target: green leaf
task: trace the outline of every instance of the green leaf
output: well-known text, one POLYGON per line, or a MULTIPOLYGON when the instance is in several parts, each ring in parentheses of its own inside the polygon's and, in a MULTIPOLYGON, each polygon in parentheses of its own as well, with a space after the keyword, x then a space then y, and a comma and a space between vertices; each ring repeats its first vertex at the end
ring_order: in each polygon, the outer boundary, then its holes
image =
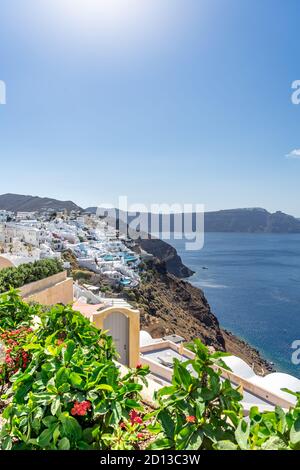
POLYGON ((83 441, 85 441, 87 443, 92 443, 93 441, 93 439, 92 428, 85 428, 83 431, 82 437, 83 441))
POLYGON ((104 390, 109 392, 113 392, 113 387, 107 384, 100 384, 96 386, 95 385, 94 390, 104 390))
POLYGON ((43 449, 47 448, 49 446, 52 439, 52 432, 53 432, 51 428, 47 428, 38 436, 37 441, 38 445, 43 449))
POLYGON ((69 376, 69 372, 67 368, 63 366, 58 371, 56 375, 55 381, 56 385, 58 388, 63 385, 64 385, 68 382, 69 376))
POLYGON ((47 427, 49 427, 55 423, 57 422, 57 418, 53 416, 49 416, 51 415, 47 416, 42 420, 43 424, 47 427))
POLYGON ((73 340, 69 340, 67 343, 67 346, 65 350, 63 350, 63 357, 64 363, 69 363, 72 357, 76 346, 74 341, 73 340))
POLYGON ((203 439, 203 432, 200 430, 196 430, 192 435, 189 440, 188 444, 185 450, 199 450, 201 446, 203 439))
POLYGON ((66 383, 62 384, 62 385, 58 387, 58 393, 61 394, 68 392, 70 389, 70 384, 66 383))
POLYGON ((127 408, 134 409, 142 411, 143 410, 143 406, 137 401, 132 399, 125 399, 124 403, 127 408))
POLYGON ((167 386, 165 387, 164 387, 159 390, 158 389, 157 396, 160 397, 166 395, 171 395, 176 392, 177 388, 176 386, 167 386))
POLYGON ((293 424, 290 431, 290 440, 293 445, 297 445, 300 441, 300 418, 298 418, 293 424))
POLYGON ((61 439, 58 444, 58 449, 61 450, 69 450, 70 448, 70 442, 68 438, 66 437, 65 437, 61 439))
POLYGON ((111 406, 112 414, 110 419, 110 423, 113 425, 115 425, 119 423, 122 417, 122 408, 119 402, 113 402, 111 406))
POLYGON ((76 419, 66 413, 64 413, 60 415, 60 419, 62 423, 63 430, 65 437, 67 437, 72 441, 77 441, 81 439, 82 434, 82 430, 80 425, 76 419))
POLYGON ((183 386, 186 390, 188 390, 190 385, 192 382, 192 377, 190 373, 182 364, 179 360, 175 359, 174 360, 174 369, 173 378, 178 384, 183 386))
POLYGON ((79 374, 75 372, 72 372, 70 375, 70 381, 73 387, 80 389, 84 388, 83 387, 83 380, 79 374))
POLYGON ((250 432, 250 427, 249 423, 247 424, 244 420, 240 420, 239 424, 235 432, 235 436, 238 444, 241 450, 247 450, 248 448, 248 440, 250 432))
POLYGON ((175 425, 170 415, 167 410, 161 410, 158 415, 158 419, 160 420, 163 430, 168 439, 174 440, 174 437, 175 425))
POLYGON ((239 423, 239 418, 236 412, 232 410, 224 410, 224 415, 228 417, 231 421, 234 426, 237 427, 239 423))
POLYGON ((52 415, 56 415, 57 412, 60 408, 60 403, 61 405, 60 398, 58 395, 53 401, 51 405, 51 411, 52 415))
POLYGON ((163 438, 159 438, 153 443, 149 446, 149 450, 157 450, 168 449, 172 448, 172 443, 169 439, 163 438))
POLYGON ((268 440, 263 443, 261 447, 262 450, 284 450, 288 448, 284 441, 279 437, 277 436, 271 436, 268 440))
POLYGON ((228 440, 223 440, 218 442, 214 444, 213 443, 213 448, 217 450, 221 450, 225 451, 228 450, 230 451, 237 450, 237 445, 232 442, 228 440))
POLYGON ((6 436, 2 442, 1 447, 2 450, 11 450, 12 448, 12 440, 10 436, 7 436, 7 438, 6 436))
POLYGON ((92 448, 89 444, 83 441, 79 441, 77 444, 78 449, 81 450, 91 450, 92 448))
POLYGON ((188 444, 195 430, 195 426, 193 425, 187 425, 181 429, 177 436, 176 443, 176 450, 185 450, 188 446, 188 444))

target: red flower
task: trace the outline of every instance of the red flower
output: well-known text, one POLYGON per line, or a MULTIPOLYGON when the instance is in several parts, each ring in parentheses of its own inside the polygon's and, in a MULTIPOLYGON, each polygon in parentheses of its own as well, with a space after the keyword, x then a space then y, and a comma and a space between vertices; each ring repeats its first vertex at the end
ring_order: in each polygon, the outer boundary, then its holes
POLYGON ((186 422, 189 423, 195 423, 196 421, 196 417, 194 416, 187 416, 186 418, 186 422))
POLYGON ((87 411, 90 410, 91 406, 91 402, 90 401, 86 401, 80 402, 76 401, 74 404, 73 408, 71 409, 71 413, 73 416, 78 415, 78 416, 82 416, 86 415, 87 411))
POLYGON ((126 424, 123 422, 121 422, 119 426, 120 426, 121 429, 126 429, 126 424))
POLYGON ((138 439, 144 439, 144 437, 145 437, 143 433, 138 433, 137 436, 138 439))
POLYGON ((142 424, 142 419, 137 412, 138 411, 132 410, 131 410, 129 414, 130 417, 131 425, 138 424, 142 424))
POLYGON ((143 367, 141 363, 139 363, 136 365, 136 369, 141 369, 143 367))

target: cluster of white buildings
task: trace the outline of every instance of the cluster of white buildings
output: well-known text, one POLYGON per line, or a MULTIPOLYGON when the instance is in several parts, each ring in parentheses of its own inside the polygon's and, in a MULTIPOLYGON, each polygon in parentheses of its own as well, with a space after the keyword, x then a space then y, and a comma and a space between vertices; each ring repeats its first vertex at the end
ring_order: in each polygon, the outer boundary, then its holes
POLYGON ((65 250, 70 250, 75 256, 80 267, 105 276, 113 284, 128 287, 134 287, 138 285, 140 280, 138 267, 140 263, 140 257, 131 250, 129 241, 119 236, 117 231, 107 225, 107 223, 92 216, 82 215, 69 216, 60 214, 53 217, 38 216, 34 213, 20 213, 7 215, 6 211, 0 211, 0 252, 4 254, 28 258, 28 262, 38 259, 61 257, 61 253, 65 250))

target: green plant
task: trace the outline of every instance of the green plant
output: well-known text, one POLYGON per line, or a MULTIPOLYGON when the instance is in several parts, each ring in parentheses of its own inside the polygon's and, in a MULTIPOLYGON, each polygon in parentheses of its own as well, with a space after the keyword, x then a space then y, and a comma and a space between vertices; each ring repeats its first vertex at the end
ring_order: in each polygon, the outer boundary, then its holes
POLYGON ((32 360, 25 371, 20 371, 11 378, 13 384, 6 397, 11 396, 12 401, 2 413, 6 421, 1 432, 1 449, 79 449, 134 448, 138 440, 139 423, 133 423, 125 429, 120 424, 129 421, 133 410, 142 411, 139 394, 143 386, 137 382, 139 378, 144 380, 148 369, 138 367, 122 378, 119 370, 114 361, 115 353, 111 338, 105 335, 80 314, 69 307, 56 306, 41 315, 41 325, 30 337, 30 343, 23 348, 32 354, 32 360))
POLYGON ((24 347, 27 342, 28 335, 32 332, 31 328, 25 327, 24 326, 17 329, 9 331, 5 331, 0 329, 0 339, 5 355, 3 362, 0 366, 0 394, 2 394, 5 384, 9 382, 11 376, 16 373, 20 369, 26 369, 28 364, 30 360, 30 356, 27 351, 24 350, 24 347))
POLYGON ((156 414, 156 422, 153 429, 158 435, 156 440, 150 448, 155 449, 171 448, 180 450, 213 449, 217 442, 227 440, 234 440, 235 427, 242 416, 242 409, 240 404, 241 394, 233 388, 228 380, 221 381, 219 370, 214 369, 215 364, 225 366, 221 358, 224 354, 220 353, 209 354, 208 350, 198 339, 188 348, 195 353, 195 358, 182 363, 174 359, 174 371, 171 386, 162 388, 157 394, 160 407, 156 414))
POLYGON ((251 407, 248 421, 244 417, 244 412, 240 403, 242 397, 238 390, 234 389, 228 380, 221 379, 220 372, 214 366, 218 365, 227 368, 221 358, 225 354, 219 353, 209 354, 208 349, 198 340, 188 347, 195 353, 195 358, 182 363, 177 360, 174 361, 174 372, 171 386, 161 389, 157 394, 159 409, 150 415, 156 419, 150 427, 153 433, 158 435, 150 449, 158 449, 171 448, 179 450, 283 450, 300 450, 300 393, 293 394, 298 398, 295 406, 286 412, 278 406, 271 412, 260 412, 257 407, 251 407))
POLYGON ((39 314, 40 310, 40 306, 36 305, 30 305, 22 301, 17 291, 11 288, 7 293, 0 295, 0 329, 5 330, 15 329, 20 326, 29 326, 34 316, 39 314))
POLYGON ((261 413, 256 406, 251 408, 248 423, 244 419, 240 419, 235 431, 235 442, 222 441, 217 443, 215 446, 216 449, 247 450, 300 450, 300 393, 296 394, 298 399, 295 406, 286 412, 281 408, 277 406, 273 411, 261 413))
POLYGON ((7 291, 11 288, 19 288, 29 283, 43 279, 63 271, 63 267, 60 261, 56 259, 48 259, 36 261, 32 263, 24 264, 17 267, 5 268, 0 271, 0 293, 3 293, 7 291))

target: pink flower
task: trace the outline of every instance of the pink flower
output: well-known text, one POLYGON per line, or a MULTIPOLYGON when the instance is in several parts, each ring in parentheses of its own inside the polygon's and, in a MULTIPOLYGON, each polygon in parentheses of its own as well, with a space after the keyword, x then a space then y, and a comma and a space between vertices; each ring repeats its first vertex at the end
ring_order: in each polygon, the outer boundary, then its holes
POLYGON ((78 415, 78 416, 82 416, 86 415, 88 410, 90 410, 91 406, 91 402, 90 401, 86 401, 80 402, 76 401, 74 404, 73 408, 71 409, 71 413, 73 416, 78 415))
POLYGON ((135 410, 131 410, 129 414, 131 423, 131 425, 138 424, 142 424, 143 420, 142 419, 139 415, 139 413, 135 410))
POLYGON ((194 416, 187 416, 186 418, 186 422, 189 423, 195 423, 196 421, 196 417, 194 416))

